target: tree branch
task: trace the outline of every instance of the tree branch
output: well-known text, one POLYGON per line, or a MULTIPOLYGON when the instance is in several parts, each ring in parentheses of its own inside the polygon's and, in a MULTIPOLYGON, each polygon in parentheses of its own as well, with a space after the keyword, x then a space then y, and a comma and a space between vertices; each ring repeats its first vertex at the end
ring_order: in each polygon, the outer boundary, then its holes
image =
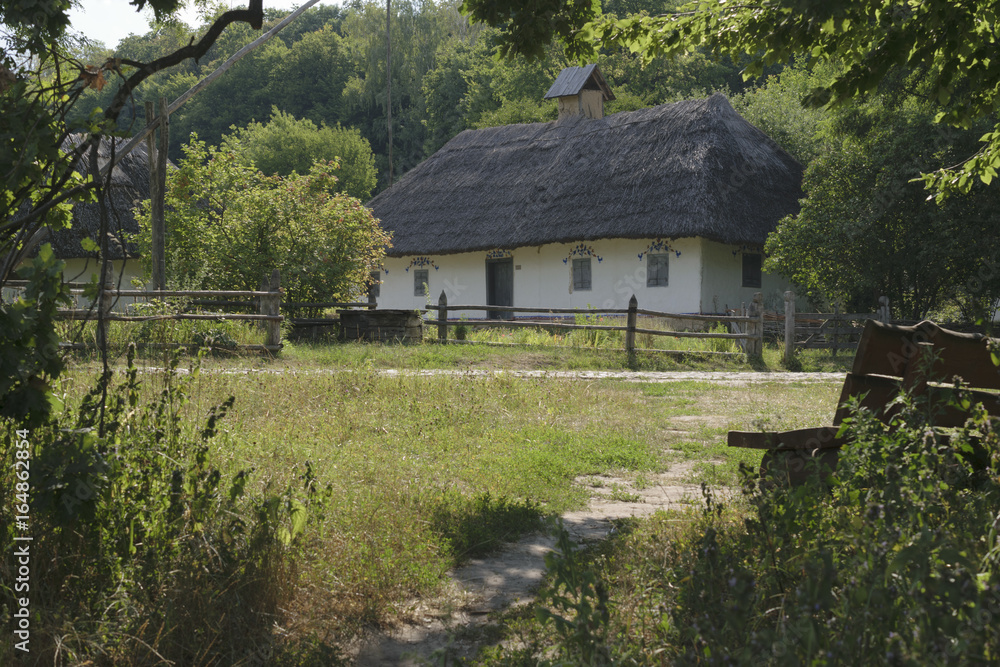
POLYGON ((262 29, 263 21, 262 0, 251 0, 249 9, 230 10, 219 16, 197 43, 193 43, 147 64, 128 62, 137 66, 137 71, 130 76, 116 94, 111 104, 105 112, 105 118, 111 121, 116 121, 118 116, 135 89, 147 78, 160 71, 178 65, 190 57, 197 62, 215 43, 225 28, 235 22, 245 22, 255 29, 262 29))

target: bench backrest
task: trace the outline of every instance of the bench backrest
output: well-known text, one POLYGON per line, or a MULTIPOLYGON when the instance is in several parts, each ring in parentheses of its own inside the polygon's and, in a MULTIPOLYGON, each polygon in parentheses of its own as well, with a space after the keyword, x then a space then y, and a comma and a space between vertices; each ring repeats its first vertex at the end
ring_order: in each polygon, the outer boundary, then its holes
MULTIPOLYGON (((955 377, 960 377, 966 386, 979 389, 970 393, 973 401, 982 403, 991 415, 1000 416, 1000 396, 987 390, 1000 390, 1000 368, 993 361, 990 342, 997 346, 992 349, 1000 357, 1000 341, 980 334, 968 334, 950 331, 928 321, 912 326, 890 325, 869 319, 860 340, 851 372, 847 374, 834 422, 839 425, 848 412, 842 405, 850 398, 863 395, 861 404, 886 421, 892 415, 889 405, 904 388, 913 395, 946 393, 947 389, 936 387, 933 383, 952 383, 955 377), (927 372, 927 353, 933 354, 937 359, 927 372)), ((958 408, 944 410, 935 422, 940 426, 961 426, 969 414, 958 408)))

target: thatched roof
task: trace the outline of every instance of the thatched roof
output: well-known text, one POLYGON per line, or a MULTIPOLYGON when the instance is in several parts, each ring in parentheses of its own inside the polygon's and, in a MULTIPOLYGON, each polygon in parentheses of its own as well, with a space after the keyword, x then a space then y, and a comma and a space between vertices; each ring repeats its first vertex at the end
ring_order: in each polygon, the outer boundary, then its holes
MULTIPOLYGON (((109 253, 111 260, 137 256, 137 247, 126 239, 139 231, 133 212, 138 203, 149 198, 149 178, 147 149, 145 143, 141 143, 119 161, 112 173, 112 182, 107 199, 109 214, 109 253)), ((81 240, 86 237, 99 243, 100 223, 99 203, 74 205, 72 228, 55 233, 49 240, 57 257, 64 259, 97 256, 82 249, 81 240)), ((110 157, 112 138, 105 138, 99 146, 99 161, 102 167, 110 157)), ((89 150, 82 158, 77 170, 84 175, 89 169, 89 150)), ((73 135, 67 143, 77 143, 83 138, 79 135, 73 135)), ((118 149, 125 143, 125 139, 115 139, 118 149)))
POLYGON ((515 125, 464 131, 368 204, 393 237, 390 255, 437 254, 614 238, 677 238, 698 236, 729 244, 761 245, 781 217, 797 211, 803 167, 733 109, 725 97, 717 94, 706 99, 686 101, 595 119, 573 117, 547 123, 515 125))

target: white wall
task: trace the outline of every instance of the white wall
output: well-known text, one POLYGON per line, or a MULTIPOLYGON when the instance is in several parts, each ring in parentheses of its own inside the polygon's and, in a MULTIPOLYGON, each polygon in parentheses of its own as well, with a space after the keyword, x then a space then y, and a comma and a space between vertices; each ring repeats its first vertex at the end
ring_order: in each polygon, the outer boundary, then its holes
MULTIPOLYGON (((138 289, 131 284, 133 279, 143 280, 143 273, 139 260, 135 259, 124 260, 112 260, 110 270, 110 279, 113 284, 127 290, 138 289)), ((93 259, 74 258, 63 260, 65 264, 63 279, 68 282, 89 282, 94 275, 100 273, 100 265, 93 259)), ((138 300, 134 298, 120 298, 113 306, 112 310, 124 313, 126 306, 138 300)), ((74 296, 76 307, 85 308, 89 306, 89 300, 81 296, 74 296)))
MULTIPOLYGON (((535 307, 606 308, 626 308, 630 297, 635 294, 641 308, 680 313, 699 312, 701 268, 700 243, 699 239, 680 239, 670 243, 669 284, 664 287, 647 287, 645 253, 650 249, 651 240, 608 239, 582 244, 596 256, 591 256, 592 290, 573 290, 572 285, 572 258, 586 256, 579 253, 579 244, 549 244, 542 246, 517 248, 510 252, 515 267, 513 293, 515 305, 535 307)), ((378 304, 379 308, 422 308, 428 300, 423 295, 415 297, 413 271, 417 268, 428 268, 428 291, 431 304, 436 305, 443 289, 451 305, 478 305, 486 303, 486 251, 456 254, 427 256, 431 264, 421 267, 414 266, 415 257, 386 258, 378 304)), ((483 311, 468 311, 468 318, 484 318, 483 311)))
MULTIPOLYGON (((63 259, 65 266, 62 279, 66 282, 74 282, 83 283, 90 282, 93 275, 99 273, 100 268, 96 261, 79 258, 63 259)), ((123 261, 119 260, 112 261, 111 274, 111 279, 115 285, 120 283, 122 289, 135 289, 131 282, 133 278, 142 279, 142 270, 138 260, 131 259, 123 261)), ((89 307, 90 301, 79 294, 71 297, 75 308, 84 308, 89 307)), ((126 306, 137 300, 133 298, 121 298, 112 308, 117 312, 123 312, 126 306)), ((19 290, 4 288, 2 298, 7 302, 11 301, 21 294, 19 290)))
POLYGON ((734 309, 751 302, 755 292, 761 292, 766 310, 784 312, 784 291, 792 289, 791 282, 777 274, 762 273, 761 288, 742 287, 742 257, 737 246, 727 245, 704 239, 699 239, 702 255, 704 259, 700 306, 702 313, 722 314, 728 309, 734 309))

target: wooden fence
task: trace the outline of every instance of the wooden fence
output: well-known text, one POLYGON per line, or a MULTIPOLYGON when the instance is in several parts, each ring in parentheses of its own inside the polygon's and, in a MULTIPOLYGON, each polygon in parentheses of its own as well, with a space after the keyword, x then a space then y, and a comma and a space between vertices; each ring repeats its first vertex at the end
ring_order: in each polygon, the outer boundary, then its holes
MULTIPOLYGON (((59 309, 58 316, 65 319, 140 322, 163 320, 238 320, 260 322, 267 332, 265 345, 243 345, 241 349, 277 351, 281 349, 281 324, 287 319, 281 313, 306 313, 307 317, 287 317, 296 326, 336 325, 337 320, 317 316, 321 310, 332 308, 376 308, 374 301, 351 303, 313 303, 281 302, 280 275, 276 269, 257 291, 181 290, 149 290, 121 289, 109 284, 99 293, 96 304, 89 308, 59 309), (133 314, 112 310, 124 298, 133 302, 179 297, 186 301, 177 305, 176 312, 153 314, 133 314), (248 310, 257 312, 190 312, 199 307, 233 310, 248 310)), ((761 293, 757 293, 743 315, 703 315, 670 313, 639 308, 636 297, 632 296, 627 309, 555 308, 482 305, 448 305, 446 295, 442 291, 437 308, 423 309, 437 314, 437 319, 425 320, 425 324, 438 325, 438 341, 448 343, 448 328, 468 324, 467 320, 449 319, 449 311, 478 311, 508 313, 531 313, 543 316, 586 315, 616 315, 625 317, 625 325, 580 323, 539 319, 486 319, 474 321, 475 326, 520 327, 563 330, 624 331, 624 347, 631 359, 637 351, 636 334, 682 338, 735 340, 746 354, 759 356, 763 351, 764 315, 761 293), (723 323, 733 330, 727 333, 655 329, 639 327, 639 316, 672 321, 686 327, 692 322, 723 323)), ((70 294, 77 297, 85 294, 86 283, 68 283, 70 294)), ((9 281, 4 287, 23 288, 28 284, 23 281, 9 281)))
POLYGON ((636 297, 632 296, 627 309, 588 309, 479 305, 448 305, 446 293, 442 291, 436 308, 431 307, 424 310, 437 313, 437 319, 425 320, 425 324, 438 325, 438 342, 449 343, 448 328, 463 325, 506 327, 529 327, 560 330, 625 331, 624 347, 631 359, 637 351, 635 344, 636 334, 679 338, 722 339, 736 340, 748 355, 761 355, 763 347, 763 311, 761 294, 757 293, 745 316, 725 316, 680 314, 640 309, 636 297), (535 319, 485 319, 472 322, 449 318, 450 311, 483 311, 503 313, 532 313, 542 315, 625 315, 626 325, 572 324, 562 321, 535 319), (724 323, 736 326, 741 331, 728 333, 677 331, 643 328, 638 327, 639 315, 681 322, 699 321, 724 323))
MULTIPOLYGON (((263 281, 261 291, 193 290, 150 290, 120 289, 109 283, 99 293, 96 301, 91 308, 78 308, 58 309, 57 314, 58 318, 79 321, 96 321, 144 322, 163 320, 203 320, 212 321, 235 320, 260 322, 267 332, 264 345, 242 345, 241 349, 263 351, 277 351, 281 349, 281 324, 285 319, 280 313, 280 274, 275 270, 270 278, 263 281), (131 305, 139 302, 166 298, 182 298, 191 300, 188 304, 234 305, 227 298, 252 299, 257 311, 253 313, 198 313, 190 312, 190 305, 178 305, 177 312, 139 315, 113 311, 112 307, 122 299, 132 299, 131 305)), ((87 283, 68 283, 70 296, 85 296, 87 283)), ((4 287, 21 288, 27 286, 26 281, 8 281, 4 287)), ((100 346, 103 333, 99 328, 97 341, 100 346)))
MULTIPOLYGON (((286 320, 296 327, 315 327, 336 325, 338 320, 322 317, 322 311, 333 308, 351 309, 355 308, 376 309, 376 302, 372 299, 366 302, 286 302, 281 300, 280 275, 276 269, 269 278, 263 278, 260 290, 155 290, 121 289, 112 284, 105 285, 94 306, 59 309, 56 314, 63 319, 85 321, 98 320, 100 310, 105 321, 140 322, 162 320, 252 321, 260 323, 266 330, 266 340, 264 345, 241 345, 240 349, 251 351, 277 351, 282 348, 281 326, 286 320), (132 313, 135 304, 166 298, 176 298, 184 300, 177 304, 176 312, 142 315, 132 313), (203 308, 212 309, 217 312, 197 312, 203 308)), ((26 287, 27 281, 10 280, 4 284, 4 298, 9 300, 26 287)), ((69 294, 78 299, 87 295, 89 283, 68 282, 69 294)), ((64 346, 78 347, 65 342, 64 346)))
POLYGON ((784 344, 784 355, 786 364, 791 362, 796 349, 829 349, 834 356, 841 350, 855 351, 867 320, 874 319, 889 323, 891 316, 888 297, 880 297, 878 307, 874 313, 841 313, 836 309, 831 313, 801 313, 796 311, 796 297, 793 291, 784 292, 785 310, 784 314, 774 314, 767 318, 775 329, 780 329, 784 344))

